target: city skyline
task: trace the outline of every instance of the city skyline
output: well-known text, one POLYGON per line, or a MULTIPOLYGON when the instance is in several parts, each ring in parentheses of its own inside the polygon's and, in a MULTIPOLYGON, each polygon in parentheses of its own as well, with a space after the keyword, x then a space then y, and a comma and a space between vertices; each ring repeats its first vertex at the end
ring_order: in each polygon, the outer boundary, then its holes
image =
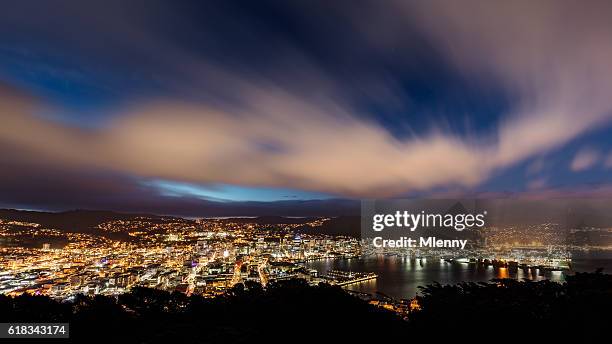
POLYGON ((383 7, 372 1, 327 3, 264 1, 256 3, 170 2, 70 2, 41 3, 27 1, 9 5, 0 15, 0 114, 3 124, 0 128, 0 207, 38 210, 101 209, 201 217, 218 209, 234 209, 227 214, 325 215, 355 213, 360 198, 477 197, 612 197, 611 101, 607 91, 612 87, 610 3, 593 1, 584 6, 567 1, 517 2, 502 4, 474 1, 451 5, 443 1, 412 2, 390 1, 383 7))

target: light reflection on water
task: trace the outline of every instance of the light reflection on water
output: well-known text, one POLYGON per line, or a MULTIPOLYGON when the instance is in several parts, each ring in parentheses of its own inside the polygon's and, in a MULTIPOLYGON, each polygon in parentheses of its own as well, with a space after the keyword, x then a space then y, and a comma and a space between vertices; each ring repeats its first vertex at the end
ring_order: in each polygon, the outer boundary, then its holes
MULTIPOLYGON (((419 286, 430 284, 436 281, 442 284, 452 284, 464 281, 469 282, 475 282, 488 281, 495 278, 508 278, 538 280, 548 279, 559 282, 564 280, 564 273, 534 270, 515 270, 504 268, 495 269, 491 266, 486 267, 470 264, 455 262, 449 262, 436 258, 422 259, 394 256, 375 255, 357 259, 331 259, 308 262, 307 267, 315 269, 322 273, 334 269, 362 272, 373 272, 378 274, 378 279, 349 285, 346 289, 373 294, 379 292, 394 298, 410 298, 416 295, 419 286)), ((582 263, 582 271, 595 271, 597 263, 588 264, 582 263)), ((604 264, 610 264, 609 260, 604 264)))

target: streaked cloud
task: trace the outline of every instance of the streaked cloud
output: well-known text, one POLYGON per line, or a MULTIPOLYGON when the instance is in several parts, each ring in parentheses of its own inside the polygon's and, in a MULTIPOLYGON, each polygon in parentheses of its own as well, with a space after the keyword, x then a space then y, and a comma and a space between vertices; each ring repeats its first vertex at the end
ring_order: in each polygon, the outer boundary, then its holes
MULTIPOLYGON (((384 197, 442 188, 474 188, 497 172, 556 150, 600 127, 608 127, 612 118, 612 101, 608 94, 612 86, 611 4, 556 1, 493 3, 485 1, 426 1, 395 3, 370 14, 366 21, 346 11, 355 32, 368 43, 363 49, 383 55, 392 50, 396 59, 410 59, 411 43, 403 41, 405 31, 426 40, 455 71, 471 83, 502 88, 512 102, 493 125, 475 133, 458 133, 439 122, 409 123, 399 136, 376 120, 375 110, 363 108, 355 99, 374 98, 380 103, 397 104, 397 80, 387 74, 364 77, 362 83, 347 82, 319 65, 308 53, 289 43, 283 43, 285 60, 272 72, 244 72, 245 64, 225 64, 202 55, 189 53, 169 42, 149 42, 156 36, 142 28, 129 27, 130 36, 148 43, 146 52, 158 52, 166 67, 160 78, 177 93, 131 99, 127 105, 111 109, 101 125, 87 128, 52 120, 39 116, 55 106, 35 98, 0 94, 0 152, 4 161, 38 167, 42 171, 48 168, 92 171, 131 176, 140 180, 160 180, 190 184, 224 184, 242 187, 296 189, 346 197, 384 197)), ((577 154, 570 167, 576 171, 590 169, 599 159, 598 154, 588 151, 577 154)), ((14 178, 19 178, 19 169, 14 170, 14 178)))
POLYGON ((584 148, 576 153, 570 165, 571 170, 575 172, 583 171, 591 168, 595 166, 599 162, 601 157, 600 153, 596 150, 588 148, 584 148))

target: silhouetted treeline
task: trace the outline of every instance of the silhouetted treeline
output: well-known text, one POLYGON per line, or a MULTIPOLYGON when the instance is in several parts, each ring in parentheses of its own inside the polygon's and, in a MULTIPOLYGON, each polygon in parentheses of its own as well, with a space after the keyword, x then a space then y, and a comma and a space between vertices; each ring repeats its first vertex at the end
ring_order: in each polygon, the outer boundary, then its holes
POLYGON ((454 285, 442 285, 435 283, 421 288, 421 294, 418 298, 422 310, 410 314, 410 327, 416 331, 443 328, 450 333, 460 333, 467 329, 515 339, 548 338, 561 338, 572 335, 587 337, 607 334, 612 320, 612 275, 604 274, 599 270, 594 273, 578 273, 573 276, 567 276, 564 284, 543 280, 538 282, 509 279, 496 279, 489 283, 461 283, 454 285))
POLYGON ((403 343, 416 339, 436 341, 440 339, 467 339, 478 342, 491 341, 501 338, 531 341, 536 338, 551 339, 576 334, 586 336, 598 334, 607 335, 612 305, 612 276, 599 272, 580 274, 568 278, 564 285, 548 281, 532 282, 521 282, 513 280, 496 280, 490 283, 465 283, 449 286, 435 284, 424 287, 418 301, 423 309, 411 312, 409 321, 403 321, 394 313, 377 308, 348 294, 338 287, 322 284, 316 287, 308 286, 302 279, 273 283, 264 289, 257 283, 238 284, 225 296, 212 299, 144 288, 135 288, 129 293, 116 297, 91 297, 79 296, 72 302, 58 302, 42 296, 0 297, 0 322, 70 322, 71 340, 75 342, 108 340, 140 343, 157 342, 195 343, 278 342, 381 342, 400 339, 403 343))
POLYGON ((303 280, 296 279, 270 284, 265 290, 257 283, 238 284, 226 296, 209 299, 198 296, 188 297, 184 294, 145 288, 133 288, 131 292, 115 298, 102 296, 90 297, 80 296, 70 303, 61 303, 39 296, 0 297, 0 322, 28 322, 32 321, 61 322, 70 322, 71 339, 76 343, 91 339, 117 338, 122 342, 227 343, 272 341, 289 343, 298 339, 321 338, 326 332, 325 341, 365 338, 363 332, 367 328, 403 328, 406 324, 392 313, 374 307, 346 293, 340 288, 323 284, 312 288, 303 280))

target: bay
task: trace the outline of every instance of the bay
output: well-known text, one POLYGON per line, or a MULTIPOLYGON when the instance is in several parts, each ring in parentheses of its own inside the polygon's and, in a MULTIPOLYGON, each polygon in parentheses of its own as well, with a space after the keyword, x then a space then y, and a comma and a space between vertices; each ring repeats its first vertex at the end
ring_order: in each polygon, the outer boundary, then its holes
POLYGON ((558 282, 564 281, 566 275, 576 272, 592 272, 601 267, 609 274, 612 270, 612 259, 591 258, 589 257, 572 259, 573 272, 524 270, 512 271, 506 268, 495 268, 457 262, 450 262, 437 258, 426 258, 418 259, 398 256, 372 255, 359 258, 343 259, 331 259, 311 261, 305 264, 308 268, 317 270, 321 275, 330 270, 340 270, 358 272, 373 272, 378 275, 378 279, 347 285, 345 289, 371 294, 381 293, 396 299, 415 297, 418 291, 418 286, 422 286, 436 282, 443 284, 453 284, 461 282, 484 282, 496 278, 508 278, 538 280, 547 279, 558 282))

